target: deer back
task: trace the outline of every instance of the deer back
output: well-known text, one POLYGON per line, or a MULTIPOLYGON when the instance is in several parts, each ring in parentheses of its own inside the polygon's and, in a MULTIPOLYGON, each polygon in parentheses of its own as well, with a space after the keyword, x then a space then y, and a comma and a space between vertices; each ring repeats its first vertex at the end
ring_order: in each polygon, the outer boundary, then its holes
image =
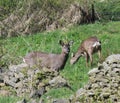
POLYGON ((98 49, 101 49, 101 44, 100 40, 96 37, 91 37, 89 38, 88 38, 83 41, 82 42, 79 47, 76 53, 73 55, 72 56, 70 60, 70 64, 72 64, 76 63, 81 56, 88 54, 89 51, 91 54, 92 54, 98 51, 98 49))
POLYGON ((83 50, 84 51, 88 53, 89 52, 93 53, 92 54, 98 51, 98 49, 102 48, 101 47, 101 43, 100 40, 96 37, 91 37, 85 40, 81 43, 81 46, 83 50))
POLYGON ((68 57, 70 50, 70 41, 69 43, 65 43, 61 41, 59 42, 62 48, 61 53, 59 54, 48 53, 40 52, 32 52, 28 54, 23 58, 24 62, 28 64, 29 66, 33 66, 35 65, 43 67, 46 67, 54 70, 58 70, 64 67, 65 64, 68 58, 68 57))

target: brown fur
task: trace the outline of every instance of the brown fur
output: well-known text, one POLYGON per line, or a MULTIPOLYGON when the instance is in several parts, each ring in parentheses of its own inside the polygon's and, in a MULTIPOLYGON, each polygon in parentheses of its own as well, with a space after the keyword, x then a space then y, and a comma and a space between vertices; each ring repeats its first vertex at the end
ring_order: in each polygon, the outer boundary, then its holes
POLYGON ((70 41, 69 43, 65 43, 61 41, 60 42, 61 47, 62 45, 62 50, 61 54, 43 53, 45 52, 32 52, 28 54, 23 58, 24 62, 30 66, 31 67, 35 65, 36 66, 37 64, 37 66, 50 68, 50 69, 58 71, 63 68, 64 68, 65 65, 68 58, 68 57, 70 50, 70 41))
POLYGON ((86 59, 86 65, 88 65, 89 58, 92 66, 93 58, 92 60, 92 55, 97 52, 98 52, 99 57, 100 59, 101 53, 101 44, 100 40, 96 37, 95 36, 93 37, 87 38, 87 39, 83 41, 78 49, 78 50, 72 58, 71 57, 70 63, 73 64, 77 62, 80 57, 84 55, 86 59))

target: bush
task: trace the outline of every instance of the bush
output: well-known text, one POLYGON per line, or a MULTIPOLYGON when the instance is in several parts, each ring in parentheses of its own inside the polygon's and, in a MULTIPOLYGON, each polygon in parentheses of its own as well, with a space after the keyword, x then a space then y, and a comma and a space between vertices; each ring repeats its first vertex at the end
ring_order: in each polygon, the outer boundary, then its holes
POLYGON ((0 21, 4 19, 6 17, 12 12, 13 12, 16 7, 20 1, 23 1, 21 0, 0 0, 0 21))
POLYGON ((95 6, 99 15, 101 18, 101 20, 114 20, 115 21, 120 20, 120 8, 119 4, 120 6, 120 1, 118 0, 105 0, 101 2, 99 1, 100 2, 95 2, 95 6))
POLYGON ((120 1, 118 0, 73 0, 75 1, 71 0, 0 0, 0 20, 2 20, 9 15, 9 13, 13 12, 14 10, 18 10, 14 8, 18 7, 16 8, 21 8, 26 6, 30 6, 31 7, 30 5, 32 5, 32 8, 36 9, 39 8, 43 9, 49 16, 50 12, 52 15, 50 15, 52 20, 53 18, 54 20, 53 16, 57 16, 57 12, 59 11, 59 12, 65 9, 66 8, 72 3, 76 1, 80 3, 80 5, 82 5, 85 9, 86 7, 86 9, 90 7, 91 9, 91 4, 95 3, 95 8, 101 19, 102 20, 120 20, 120 8, 119 4, 120 6, 120 1))

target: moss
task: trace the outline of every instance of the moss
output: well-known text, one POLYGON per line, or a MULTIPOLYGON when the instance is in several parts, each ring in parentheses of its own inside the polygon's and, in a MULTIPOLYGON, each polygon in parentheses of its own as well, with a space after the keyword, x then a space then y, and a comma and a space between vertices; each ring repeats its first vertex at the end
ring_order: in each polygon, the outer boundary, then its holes
POLYGON ((15 96, 16 96, 16 92, 12 87, 8 86, 5 86, 0 89, 5 90, 6 90, 10 92, 10 94, 14 95, 15 96))
POLYGON ((26 78, 28 76, 27 72, 29 68, 27 67, 23 67, 25 68, 21 69, 21 73, 23 73, 26 78))
POLYGON ((35 75, 35 78, 41 80, 46 78, 46 76, 44 72, 41 71, 35 75))
POLYGON ((50 79, 46 78, 48 79, 44 79, 41 81, 45 84, 48 84, 50 79))

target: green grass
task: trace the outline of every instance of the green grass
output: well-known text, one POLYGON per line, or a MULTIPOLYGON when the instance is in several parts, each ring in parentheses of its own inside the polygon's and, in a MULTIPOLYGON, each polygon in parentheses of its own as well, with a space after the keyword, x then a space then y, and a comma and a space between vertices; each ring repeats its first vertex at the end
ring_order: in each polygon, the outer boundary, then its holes
POLYGON ((0 103, 16 103, 18 101, 18 97, 6 96, 0 96, 0 103))
MULTIPOLYGON (((61 30, 57 30, 52 32, 49 32, 39 33, 35 35, 17 37, 11 38, 1 39, 0 41, 2 44, 3 50, 5 54, 1 60, 2 62, 0 63, 9 64, 17 64, 23 61, 22 60, 21 58, 29 52, 34 51, 42 51, 50 53, 50 52, 55 53, 60 53, 61 51, 60 45, 58 43, 59 40, 73 40, 74 42, 73 46, 71 48, 70 56, 72 52, 76 52, 82 40, 83 40, 91 36, 97 36, 100 40, 101 38, 102 46, 102 55, 101 62, 105 60, 106 57, 112 54, 120 53, 120 22, 115 22, 101 23, 97 22, 94 24, 92 24, 77 26, 72 27, 65 31, 61 30)), ((97 67, 98 59, 98 57, 96 53, 93 57, 94 59, 93 67, 86 67, 85 64, 85 58, 82 57, 76 64, 71 66, 68 59, 67 63, 64 69, 60 71, 60 74, 69 81, 70 86, 72 87, 73 91, 67 88, 64 88, 52 89, 43 96, 43 98, 49 97, 53 98, 57 98, 68 97, 75 93, 76 91, 77 90, 82 87, 87 83, 88 79, 88 74, 87 76, 88 71, 94 67, 97 67)), ((6 103, 10 103, 12 102, 8 102, 6 103)), ((1 97, 0 100, 2 100, 1 97)))

